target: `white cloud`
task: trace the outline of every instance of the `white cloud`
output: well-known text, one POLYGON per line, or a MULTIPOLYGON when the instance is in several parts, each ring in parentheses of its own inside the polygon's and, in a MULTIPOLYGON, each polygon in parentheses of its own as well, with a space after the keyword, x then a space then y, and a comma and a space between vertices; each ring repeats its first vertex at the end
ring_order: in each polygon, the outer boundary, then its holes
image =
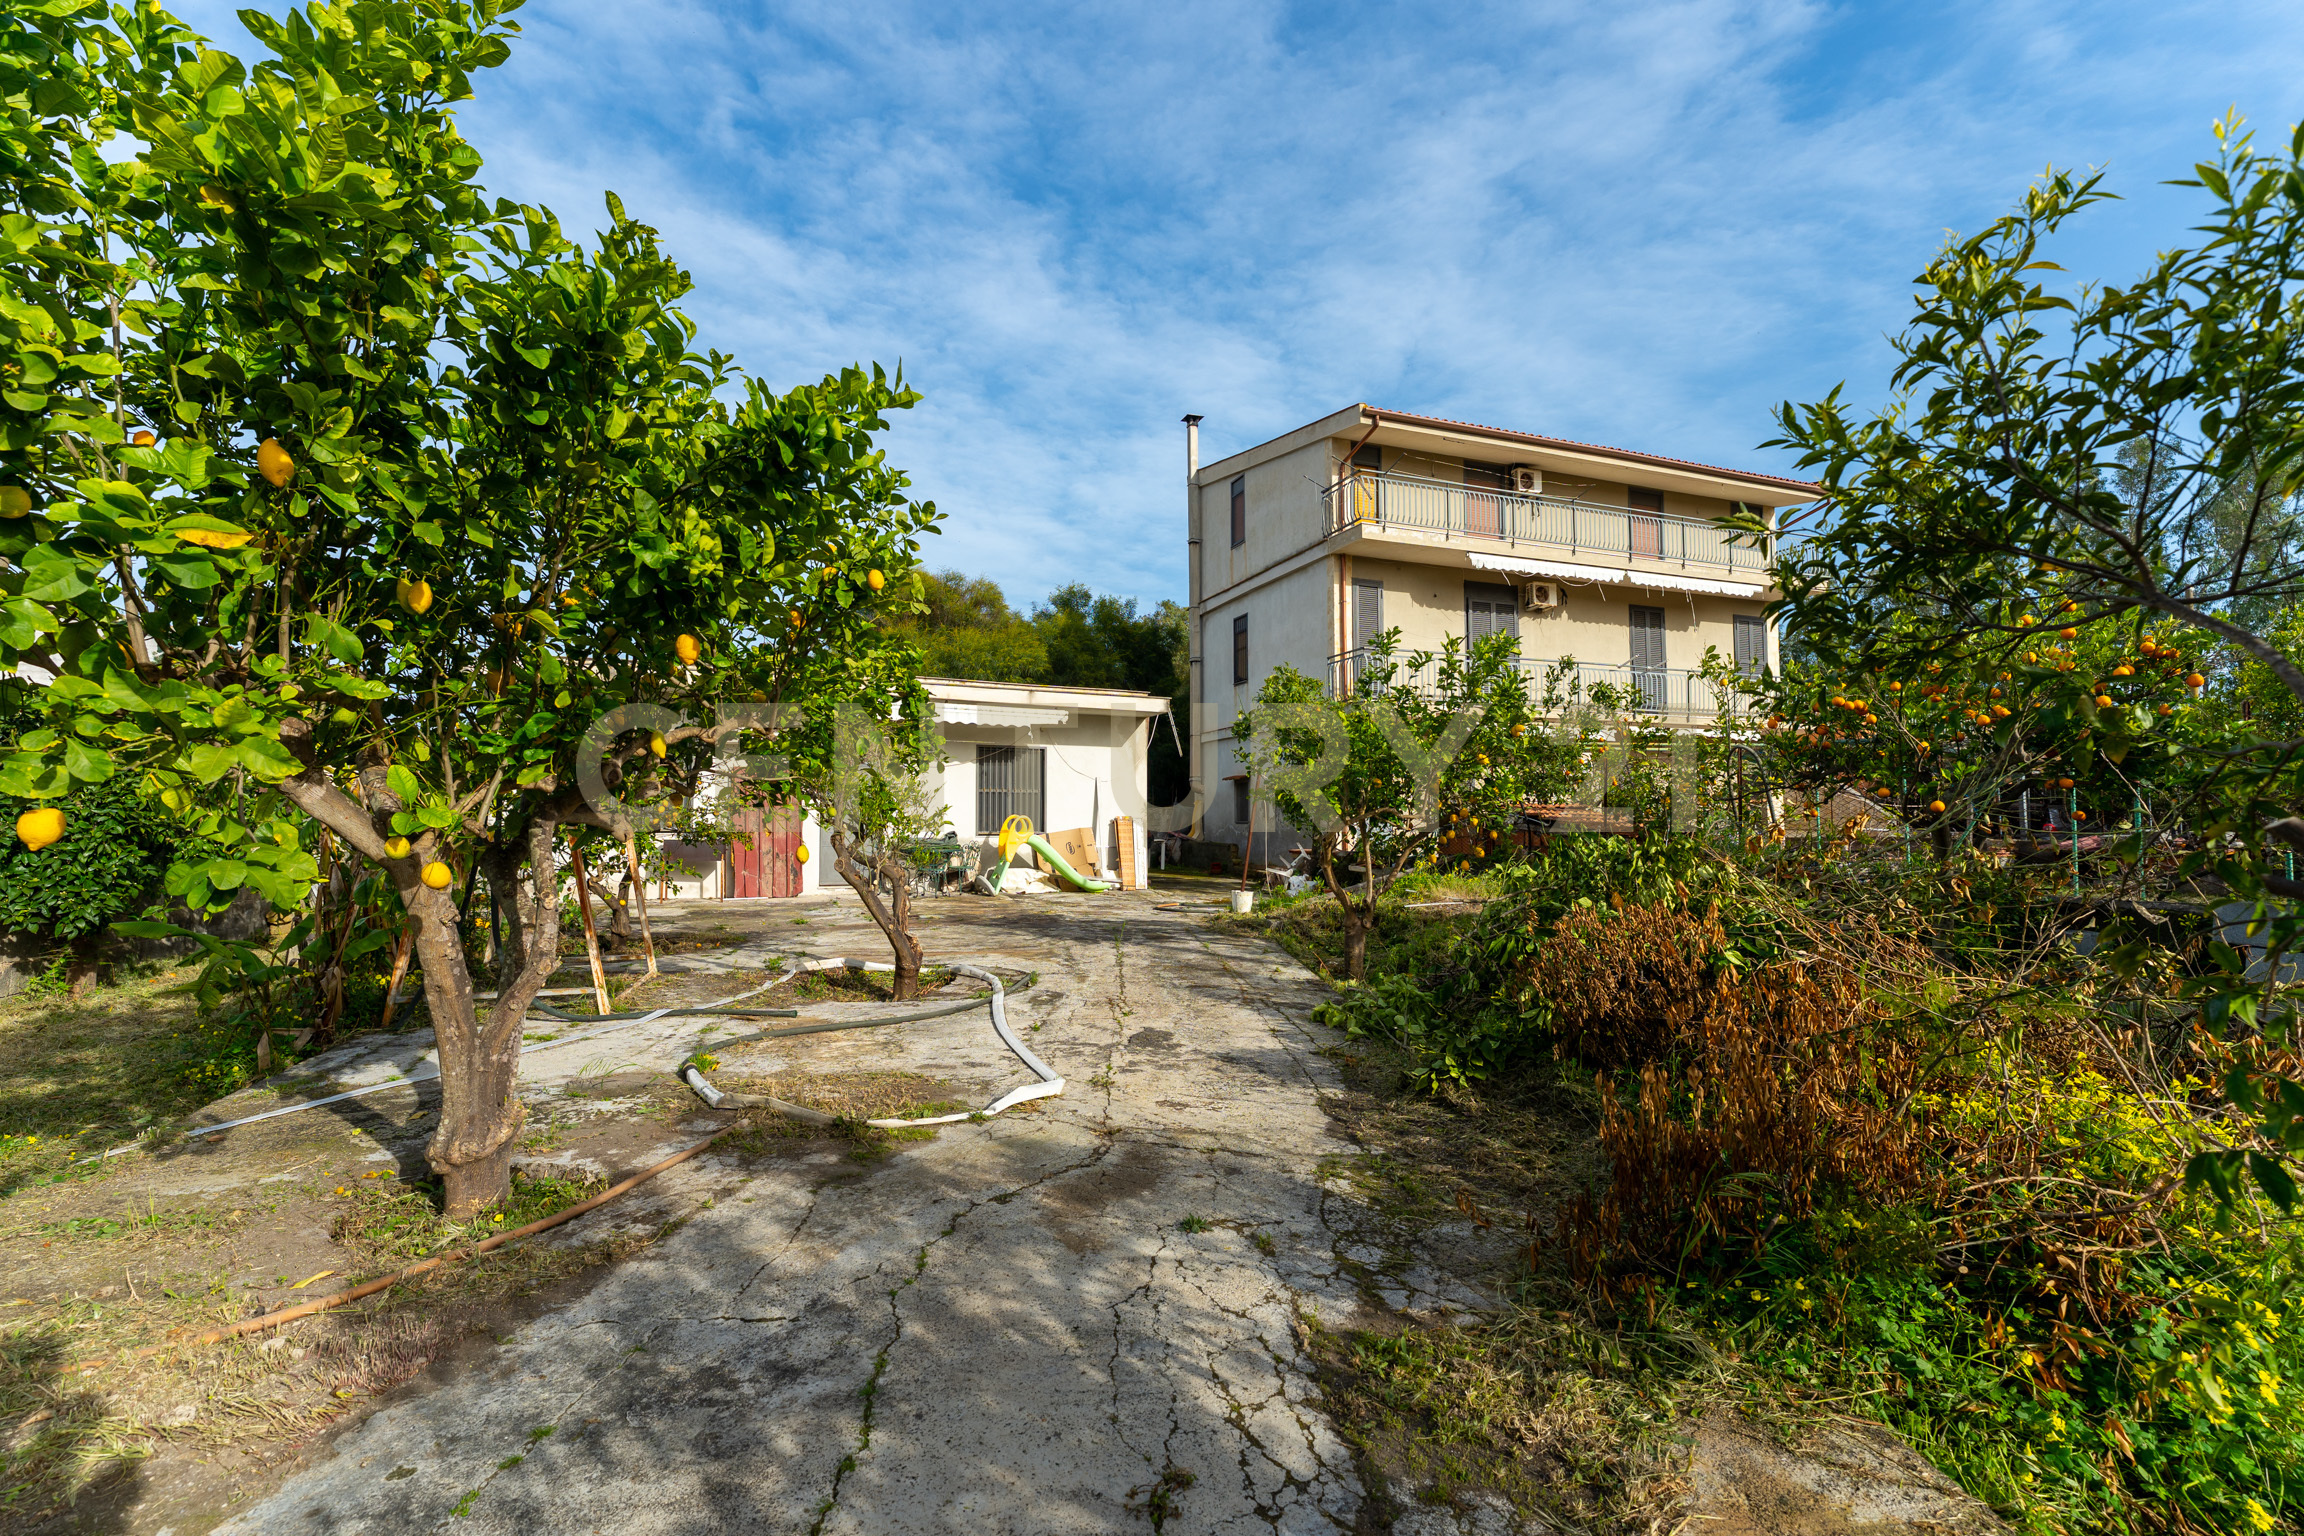
MULTIPOLYGON (((1180 414, 1202 411, 1214 457, 1356 400, 1757 467, 1789 467, 1757 449, 1776 399, 1815 396, 1845 377, 1861 399, 1876 395, 1910 278, 1950 228, 1973 229, 2005 208, 2044 163, 2109 163, 2132 201, 2095 215, 2070 265, 2119 277, 2188 223, 2181 199, 2153 186, 2205 152, 2209 120, 2235 102, 2274 131, 2298 117, 2304 19, 2289 6, 1968 4, 1900 8, 1778 0, 1434 8, 1213 5, 970 8, 533 0, 511 65, 482 80, 466 129, 490 160, 488 185, 588 227, 612 186, 694 272, 704 338, 779 385, 857 360, 903 364, 927 398, 893 433, 891 452, 950 516, 930 559, 995 576, 1020 598, 1070 579, 1145 599, 1182 594, 1180 414)), ((206 0, 192 10, 225 37, 237 30, 206 0)))

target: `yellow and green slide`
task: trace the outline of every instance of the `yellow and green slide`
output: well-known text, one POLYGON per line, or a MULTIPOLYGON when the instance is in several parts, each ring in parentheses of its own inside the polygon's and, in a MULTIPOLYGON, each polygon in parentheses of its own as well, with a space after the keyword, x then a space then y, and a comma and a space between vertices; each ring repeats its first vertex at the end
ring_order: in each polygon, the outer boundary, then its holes
POLYGON ((1108 892, 1113 888, 1112 884, 1080 875, 1046 839, 1033 831, 1030 817, 1013 814, 1002 823, 997 845, 998 861, 987 876, 991 889, 999 891, 1010 863, 1018 847, 1029 847, 1055 876, 1080 890, 1091 894, 1108 892))

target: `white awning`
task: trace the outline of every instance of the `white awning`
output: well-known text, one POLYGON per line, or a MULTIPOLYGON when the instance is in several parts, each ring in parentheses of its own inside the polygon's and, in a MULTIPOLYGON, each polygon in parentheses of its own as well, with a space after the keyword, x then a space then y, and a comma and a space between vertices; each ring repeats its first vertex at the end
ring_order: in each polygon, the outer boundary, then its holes
POLYGON ((934 717, 938 723, 989 726, 1061 726, 1069 723, 1070 711, 1046 707, 969 704, 939 701, 935 704, 934 717))
POLYGON ((1765 589, 1765 584, 1646 571, 1636 571, 1474 552, 1468 556, 1474 568, 1510 574, 1551 578, 1565 581, 1615 583, 1704 594, 1749 598, 1758 597, 1765 589))

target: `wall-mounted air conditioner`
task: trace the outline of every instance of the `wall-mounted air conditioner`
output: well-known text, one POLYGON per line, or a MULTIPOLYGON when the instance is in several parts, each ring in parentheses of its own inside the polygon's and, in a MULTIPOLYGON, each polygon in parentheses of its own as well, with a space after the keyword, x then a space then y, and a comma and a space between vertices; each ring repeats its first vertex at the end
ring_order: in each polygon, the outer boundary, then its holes
POLYGON ((1539 581, 1522 584, 1521 590, 1524 607, 1531 612, 1539 612, 1557 608, 1562 600, 1559 583, 1539 581))
POLYGON ((1511 470, 1512 488, 1518 494, 1541 494, 1543 490, 1543 475, 1540 469, 1528 466, 1516 466, 1511 470))

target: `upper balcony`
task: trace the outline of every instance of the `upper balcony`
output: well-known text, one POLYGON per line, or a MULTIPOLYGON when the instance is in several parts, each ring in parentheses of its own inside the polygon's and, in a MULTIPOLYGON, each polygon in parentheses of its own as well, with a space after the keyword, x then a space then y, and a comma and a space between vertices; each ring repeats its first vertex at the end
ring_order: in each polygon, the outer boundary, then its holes
POLYGON ((1331 533, 1356 529, 1371 536, 1404 536, 1402 542, 1492 541, 1491 548, 1529 554, 1541 551, 1581 563, 1596 563, 1631 572, 1654 571, 1767 583, 1773 549, 1747 542, 1714 521, 1536 494, 1529 494, 1357 469, 1322 492, 1331 533))

